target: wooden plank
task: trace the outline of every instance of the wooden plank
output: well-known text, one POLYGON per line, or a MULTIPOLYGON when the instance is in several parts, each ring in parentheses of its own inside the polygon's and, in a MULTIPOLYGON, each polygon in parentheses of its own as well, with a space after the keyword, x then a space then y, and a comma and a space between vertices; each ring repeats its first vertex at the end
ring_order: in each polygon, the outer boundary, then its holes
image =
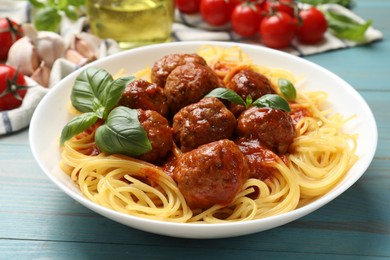
POLYGON ((5 247, 0 240, 0 251, 6 253, 1 255, 6 259, 70 259, 171 259, 173 260, 210 258, 225 259, 238 259, 243 257, 246 259, 296 259, 355 260, 366 259, 381 260, 386 259, 382 256, 365 256, 358 253, 350 255, 325 253, 316 254, 310 253, 288 252, 277 250, 269 250, 233 248, 225 247, 222 248, 218 246, 218 240, 207 241, 209 245, 205 247, 203 243, 198 243, 199 241, 188 240, 185 247, 181 247, 173 245, 169 246, 160 245, 152 248, 146 245, 138 244, 130 246, 126 244, 97 244, 70 242, 65 242, 47 241, 43 242, 39 241, 12 241, 5 247))

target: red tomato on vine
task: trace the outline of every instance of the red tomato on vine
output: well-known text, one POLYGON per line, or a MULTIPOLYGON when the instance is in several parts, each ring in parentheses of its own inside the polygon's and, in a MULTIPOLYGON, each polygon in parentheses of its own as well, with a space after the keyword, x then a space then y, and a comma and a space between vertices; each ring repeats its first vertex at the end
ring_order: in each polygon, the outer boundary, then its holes
POLYGON ((1 45, 0 52, 0 61, 4 61, 7 60, 8 54, 8 52, 10 48, 13 44, 14 42, 23 37, 23 31, 20 24, 19 24, 12 20, 7 17, 3 17, 1 18, 0 19, 0 47, 1 45))
POLYGON ((277 12, 270 16, 266 16, 262 21, 260 25, 260 29, 259 30, 262 41, 266 46, 273 48, 284 48, 289 46, 294 38, 296 34, 297 24, 296 20, 286 13, 284 12, 277 12))
POLYGON ((202 0, 175 0, 176 7, 177 7, 180 12, 187 14, 194 14, 199 12, 200 10, 200 1, 202 0))
POLYGON ((24 97, 27 91, 28 86, 27 85, 23 74, 14 68, 8 65, 0 64, 0 111, 9 110, 22 106, 21 105, 24 97))
POLYGON ((202 17, 204 21, 210 25, 216 26, 220 26, 225 24, 230 21, 230 19, 231 13, 233 9, 233 5, 231 1, 225 0, 201 0, 200 7, 200 12, 202 17))
POLYGON ((309 44, 313 44, 318 42, 322 40, 326 31, 328 27, 326 19, 324 14, 315 7, 308 8, 310 9, 300 11, 299 14, 301 20, 301 24, 298 28, 297 34, 298 38, 301 42, 309 44))
POLYGON ((266 1, 265 5, 264 6, 264 11, 267 12, 275 12, 279 11, 280 12, 284 12, 288 14, 292 17, 294 17, 295 13, 295 9, 296 5, 294 1, 295 0, 280 0, 276 1, 266 1))
POLYGON ((259 6, 252 3, 245 2, 235 6, 232 13, 231 18, 231 22, 233 30, 238 34, 242 36, 247 37, 254 36, 258 31, 262 17, 261 10, 259 6))

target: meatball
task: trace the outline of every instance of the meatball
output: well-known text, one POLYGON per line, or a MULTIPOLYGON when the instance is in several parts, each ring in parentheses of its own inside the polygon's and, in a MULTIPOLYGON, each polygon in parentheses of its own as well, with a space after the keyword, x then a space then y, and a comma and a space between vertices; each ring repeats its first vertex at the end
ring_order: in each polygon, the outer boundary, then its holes
POLYGON ((234 91, 244 99, 250 95, 254 100, 266 94, 271 94, 275 92, 271 85, 270 81, 263 75, 250 69, 243 69, 234 75, 230 81, 227 85, 228 88, 234 91))
POLYGON ((207 66, 191 63, 190 63, 176 67, 168 76, 164 90, 168 101, 168 106, 173 114, 180 110, 182 108, 188 105, 199 101, 212 90, 221 86, 219 78, 211 68, 207 66))
POLYGON ((168 106, 166 98, 163 89, 155 84, 142 79, 138 79, 129 83, 126 87, 119 101, 119 105, 125 106, 130 108, 148 110, 152 110, 156 111, 165 117, 168 113, 168 106))
POLYGON ((156 83, 159 86, 164 87, 168 76, 171 72, 173 70, 178 66, 183 65, 187 63, 196 63, 202 65, 207 65, 206 61, 200 56, 196 54, 171 54, 165 56, 159 60, 155 62, 152 68, 151 75, 152 82, 156 83))
POLYGON ((150 110, 144 110, 138 109, 138 118, 142 126, 146 132, 152 147, 152 150, 148 152, 137 157, 142 160, 152 163, 159 164, 164 160, 171 150, 173 146, 173 139, 172 130, 166 118, 159 114, 158 112, 150 110))
POLYGON ((279 154, 283 154, 287 152, 294 139, 296 132, 293 122, 288 113, 282 110, 265 107, 264 108, 252 107, 251 108, 243 112, 237 120, 237 132, 240 137, 258 138, 260 144, 279 154))
POLYGON ((269 166, 268 162, 276 161, 278 156, 273 152, 265 147, 261 145, 258 139, 250 139, 242 137, 236 140, 235 142, 238 146, 241 151, 247 158, 250 171, 249 177, 259 179, 263 181, 273 176, 274 168, 269 166))
POLYGON ((173 118, 173 132, 175 141, 181 148, 182 152, 187 152, 201 145, 222 139, 228 139, 233 136, 236 126, 236 119, 232 112, 228 110, 220 100, 216 98, 205 98, 198 102, 182 108, 173 118))
POLYGON ((182 155, 179 159, 173 173, 173 177, 176 182, 186 201, 190 208, 208 208, 216 204, 225 206, 231 203, 236 195, 240 190, 244 182, 247 180, 249 171, 247 162, 245 157, 234 142, 226 139, 224 139, 200 146, 200 147, 182 155))
MULTIPOLYGON (((272 87, 270 81, 266 77, 261 74, 250 69, 243 69, 234 75, 231 80, 227 83, 227 87, 235 92, 245 100, 250 95, 254 101, 255 100, 266 94, 272 94, 276 93, 272 87)), ((243 105, 232 104, 230 108, 235 115, 238 116, 246 109, 243 105)))

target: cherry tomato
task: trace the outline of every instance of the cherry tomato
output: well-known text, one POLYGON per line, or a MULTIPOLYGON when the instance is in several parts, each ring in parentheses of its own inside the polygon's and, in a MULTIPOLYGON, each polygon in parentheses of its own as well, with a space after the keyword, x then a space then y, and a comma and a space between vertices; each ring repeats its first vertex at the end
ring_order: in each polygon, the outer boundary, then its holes
POLYGON ((261 9, 257 5, 249 3, 242 3, 234 7, 231 17, 231 22, 233 30, 238 34, 245 37, 254 36, 258 31, 261 19, 262 19, 261 13, 261 9))
POLYGON ((323 13, 314 7, 308 8, 310 9, 300 11, 299 15, 303 23, 298 27, 297 34, 299 40, 304 43, 313 44, 318 42, 322 40, 327 29, 328 28, 326 19, 323 13))
POLYGON ((8 55, 8 51, 15 41, 23 37, 23 31, 20 24, 19 24, 12 20, 7 17, 4 17, 0 18, 0 47, 1 45, 0 52, 0 61, 2 60, 3 61, 7 60, 8 55))
POLYGON ((27 87, 25 79, 23 74, 12 67, 4 64, 0 64, 0 111, 9 110, 19 107, 22 103, 22 101, 27 91, 27 87))
POLYGON ((224 0, 201 0, 200 8, 200 12, 202 17, 204 21, 210 25, 217 26, 223 25, 227 23, 230 19, 230 17, 232 10, 232 4, 230 1, 224 0))
POLYGON ((264 10, 269 13, 271 8, 272 9, 271 13, 274 12, 278 11, 287 13, 288 14, 292 17, 294 17, 294 12, 295 14, 294 8, 296 4, 295 4, 294 0, 280 0, 276 1, 267 1, 264 6, 264 10))
POLYGON ((175 0, 176 7, 177 7, 180 12, 187 14, 194 14, 199 12, 200 10, 200 1, 202 0, 175 0))
POLYGON ((273 48, 284 48, 289 46, 296 34, 296 29, 297 25, 295 20, 291 16, 284 12, 276 12, 275 14, 270 16, 266 16, 261 22, 259 31, 261 36, 262 42, 267 46, 273 48))
POLYGON ((267 1, 268 0, 230 0, 231 4, 233 7, 233 8, 238 5, 244 3, 249 3, 247 2, 254 4, 260 9, 262 10, 265 5, 267 1))

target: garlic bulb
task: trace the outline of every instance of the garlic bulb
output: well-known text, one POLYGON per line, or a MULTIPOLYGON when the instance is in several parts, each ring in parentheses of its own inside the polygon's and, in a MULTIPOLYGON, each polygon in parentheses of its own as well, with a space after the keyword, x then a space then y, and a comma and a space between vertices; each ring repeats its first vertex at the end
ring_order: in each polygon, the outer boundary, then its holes
POLYGON ((37 31, 32 24, 23 24, 23 29, 26 36, 30 39, 32 43, 35 47, 40 61, 43 61, 46 67, 51 68, 55 60, 64 56, 65 50, 65 42, 60 35, 54 32, 44 31, 37 31))
POLYGON ((15 42, 11 47, 9 51, 7 63, 10 66, 17 68, 19 68, 22 73, 27 76, 31 76, 35 70, 39 67, 40 63, 40 59, 39 58, 35 47, 32 43, 29 38, 25 36, 15 42))

